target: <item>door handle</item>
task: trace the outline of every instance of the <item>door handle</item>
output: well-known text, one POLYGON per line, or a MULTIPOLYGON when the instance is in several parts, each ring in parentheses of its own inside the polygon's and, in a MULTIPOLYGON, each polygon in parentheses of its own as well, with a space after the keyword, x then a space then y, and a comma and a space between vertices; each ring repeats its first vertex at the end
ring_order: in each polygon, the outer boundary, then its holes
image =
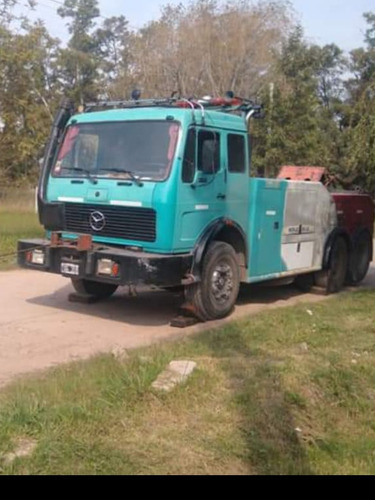
POLYGON ((222 200, 226 199, 226 195, 222 193, 220 193, 217 195, 217 199, 222 199, 222 200))

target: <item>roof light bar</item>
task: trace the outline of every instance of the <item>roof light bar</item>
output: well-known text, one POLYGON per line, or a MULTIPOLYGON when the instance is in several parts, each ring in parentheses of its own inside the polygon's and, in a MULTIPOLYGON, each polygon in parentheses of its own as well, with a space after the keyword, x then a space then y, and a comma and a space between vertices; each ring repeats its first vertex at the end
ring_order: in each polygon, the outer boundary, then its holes
POLYGON ((225 97, 207 98, 197 100, 193 99, 177 98, 163 98, 135 100, 101 101, 93 102, 85 104, 85 112, 113 109, 128 109, 154 107, 177 108, 189 108, 193 110, 201 110, 203 119, 206 108, 227 113, 240 112, 247 116, 259 117, 263 106, 255 104, 252 100, 238 97, 231 97, 228 92, 225 97))

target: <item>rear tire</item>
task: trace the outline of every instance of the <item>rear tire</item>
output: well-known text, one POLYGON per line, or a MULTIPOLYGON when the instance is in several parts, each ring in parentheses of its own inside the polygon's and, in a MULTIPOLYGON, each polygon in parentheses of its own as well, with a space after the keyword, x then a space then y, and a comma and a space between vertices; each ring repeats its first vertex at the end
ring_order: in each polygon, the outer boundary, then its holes
POLYGON ((348 283, 352 285, 358 285, 364 279, 367 274, 370 265, 372 254, 372 243, 370 235, 366 232, 362 232, 354 242, 352 252, 350 257, 350 261, 348 273, 348 283))
POLYGON ((118 285, 103 283, 84 279, 76 278, 71 278, 72 284, 77 293, 82 294, 90 295, 102 298, 106 298, 111 296, 118 289, 118 285))
POLYGON ((205 321, 219 319, 225 317, 233 310, 239 293, 240 275, 236 254, 232 246, 226 243, 216 241, 211 243, 203 260, 201 281, 185 288, 185 295, 187 303, 192 307, 193 312, 200 320, 205 321))
POLYGON ((329 294, 337 293, 343 288, 348 270, 348 249, 345 240, 341 237, 337 237, 333 244, 330 257, 329 266, 327 270, 320 271, 315 274, 315 284, 319 287, 323 288, 329 294))

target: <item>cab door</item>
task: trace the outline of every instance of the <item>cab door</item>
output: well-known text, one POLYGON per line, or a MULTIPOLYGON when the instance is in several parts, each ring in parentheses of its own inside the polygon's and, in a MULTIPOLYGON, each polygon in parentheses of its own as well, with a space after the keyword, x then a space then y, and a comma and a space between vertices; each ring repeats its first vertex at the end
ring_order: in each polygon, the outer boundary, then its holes
POLYGON ((185 148, 182 161, 177 200, 175 248, 181 251, 188 251, 192 249, 201 234, 211 221, 221 217, 225 214, 226 191, 226 184, 221 151, 223 138, 221 132, 215 129, 200 127, 193 127, 188 130, 186 137, 185 148))
POLYGON ((224 168, 226 169, 226 216, 236 222, 246 234, 246 229, 248 225, 249 211, 249 167, 248 162, 249 156, 248 149, 248 139, 247 134, 234 131, 232 132, 227 132, 225 138, 225 150, 226 160, 224 168))

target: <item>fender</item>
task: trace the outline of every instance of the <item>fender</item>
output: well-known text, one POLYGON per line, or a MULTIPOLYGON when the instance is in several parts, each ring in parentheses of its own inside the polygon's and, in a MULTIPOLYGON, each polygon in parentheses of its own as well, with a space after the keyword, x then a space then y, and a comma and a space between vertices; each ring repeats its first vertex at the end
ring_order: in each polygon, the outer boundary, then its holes
POLYGON ((352 241, 347 231, 343 228, 336 227, 330 234, 326 242, 324 252, 322 269, 328 269, 330 261, 332 248, 335 241, 337 237, 342 236, 347 243, 349 252, 351 251, 352 247, 352 241))
POLYGON ((227 218, 223 217, 214 221, 207 226, 197 241, 193 250, 193 262, 191 274, 196 278, 200 277, 200 267, 208 245, 220 232, 224 228, 232 228, 237 231, 243 243, 245 250, 245 262, 248 262, 248 246, 246 236, 241 226, 234 221, 227 218))

